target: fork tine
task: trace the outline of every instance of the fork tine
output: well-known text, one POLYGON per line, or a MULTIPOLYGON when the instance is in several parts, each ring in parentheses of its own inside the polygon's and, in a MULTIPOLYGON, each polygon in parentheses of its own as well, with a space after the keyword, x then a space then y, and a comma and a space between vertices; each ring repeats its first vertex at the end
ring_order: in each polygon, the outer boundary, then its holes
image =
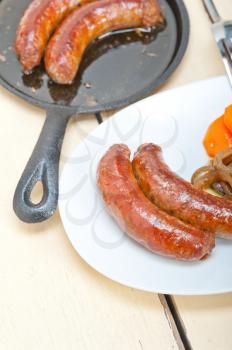
POLYGON ((232 88, 232 64, 231 53, 227 46, 226 42, 224 39, 217 41, 217 44, 219 48, 223 61, 227 74, 227 75, 232 88))
POLYGON ((202 0, 205 8, 213 24, 212 26, 212 30, 223 60, 223 61, 231 87, 232 87, 232 29, 231 22, 222 21, 222 20, 218 12, 213 0, 202 0))
POLYGON ((227 48, 227 50, 231 60, 232 62, 232 37, 230 38, 225 39, 225 44, 227 48))
POLYGON ((221 19, 216 7, 213 1, 214 0, 203 0, 203 4, 209 16, 212 23, 215 23, 221 21, 221 19))

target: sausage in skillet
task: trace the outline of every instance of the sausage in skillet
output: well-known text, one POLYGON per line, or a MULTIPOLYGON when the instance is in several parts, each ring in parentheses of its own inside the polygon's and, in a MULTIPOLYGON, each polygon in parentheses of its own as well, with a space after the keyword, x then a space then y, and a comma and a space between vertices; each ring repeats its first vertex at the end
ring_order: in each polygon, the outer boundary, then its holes
POLYGON ((48 41, 51 35, 58 25, 69 12, 83 3, 87 2, 89 0, 33 0, 25 12, 21 20, 17 31, 16 40, 16 52, 23 67, 24 73, 30 73, 34 67, 40 64, 42 57, 48 41))
POLYGON ((63 22, 51 39, 47 48, 45 55, 45 64, 48 75, 56 82, 60 84, 71 84, 76 75, 83 55, 85 50, 92 41, 98 37, 108 32, 118 29, 141 27, 150 27, 160 24, 163 20, 157 0, 100 0, 84 6, 80 9, 74 10, 63 22))

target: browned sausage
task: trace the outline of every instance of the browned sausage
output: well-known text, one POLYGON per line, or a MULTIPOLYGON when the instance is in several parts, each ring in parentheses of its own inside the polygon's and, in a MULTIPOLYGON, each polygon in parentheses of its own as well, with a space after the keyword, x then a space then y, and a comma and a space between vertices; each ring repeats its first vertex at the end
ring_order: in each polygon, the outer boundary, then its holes
POLYGON ((113 145, 100 161, 97 174, 97 182, 108 212, 116 221, 124 232, 151 251, 158 254, 181 260, 187 260, 191 261, 201 259, 209 254, 214 246, 214 234, 202 231, 184 223, 162 211, 147 199, 141 190, 134 176, 130 159, 130 151, 126 145, 113 145))
POLYGON ((17 31, 16 40, 16 52, 23 67, 25 73, 29 73, 35 66, 39 65, 48 41, 53 31, 67 14, 82 3, 89 2, 89 0, 33 0, 25 12, 21 20, 17 31))
POLYGON ((48 75, 56 82, 60 84, 71 84, 77 72, 84 52, 88 45, 97 37, 107 32, 118 29, 140 27, 150 27, 158 24, 163 21, 159 6, 156 0, 101 0, 84 6, 80 9, 76 10, 65 19, 52 38, 46 51, 45 58, 45 64, 48 75))
POLYGON ((185 222, 190 223, 196 227, 216 233, 219 237, 232 239, 232 203, 224 199, 216 197, 201 190, 195 188, 189 183, 171 171, 167 165, 163 161, 161 148, 153 144, 145 144, 140 146, 133 160, 133 169, 136 177, 142 189, 147 197, 156 205, 170 214, 174 215, 185 222))

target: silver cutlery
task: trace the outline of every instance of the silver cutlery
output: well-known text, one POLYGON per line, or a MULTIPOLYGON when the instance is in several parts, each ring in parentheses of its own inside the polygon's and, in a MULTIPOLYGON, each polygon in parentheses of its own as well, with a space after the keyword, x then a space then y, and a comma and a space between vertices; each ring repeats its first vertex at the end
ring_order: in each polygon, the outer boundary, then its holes
POLYGON ((213 1, 214 0, 203 0, 203 3, 206 10, 212 23, 212 31, 218 47, 220 51, 223 61, 231 87, 232 87, 232 21, 225 21, 221 18, 213 1))

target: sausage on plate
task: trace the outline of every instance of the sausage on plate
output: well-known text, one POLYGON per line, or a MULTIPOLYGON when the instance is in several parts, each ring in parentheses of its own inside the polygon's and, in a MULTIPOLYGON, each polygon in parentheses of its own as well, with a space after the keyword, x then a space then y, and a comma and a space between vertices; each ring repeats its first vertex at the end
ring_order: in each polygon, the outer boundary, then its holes
POLYGON ((178 219, 164 212, 150 202, 146 197, 140 188, 134 176, 130 159, 130 149, 125 145, 119 144, 111 147, 103 157, 99 164, 97 174, 97 182, 108 212, 115 220, 123 231, 127 233, 132 238, 152 252, 172 258, 190 261, 199 260, 209 255, 214 246, 214 234, 200 230, 184 223, 178 219))
POLYGON ((63 22, 51 39, 47 48, 45 55, 45 64, 48 75, 56 82, 60 84, 70 84, 75 77, 85 50, 92 41, 98 37, 108 32, 118 29, 141 27, 149 27, 157 25, 164 21, 157 0, 100 0, 86 5, 79 9, 73 11, 63 22))
POLYGON ((203 230, 208 230, 217 234, 217 236, 224 238, 232 239, 232 203, 224 199, 214 196, 199 189, 194 188, 191 184, 172 172, 168 166, 164 162, 162 155, 162 151, 160 147, 156 145, 148 143, 140 146, 133 159, 133 170, 140 186, 146 196, 156 205, 168 213, 177 217, 185 222, 190 224, 203 230))

